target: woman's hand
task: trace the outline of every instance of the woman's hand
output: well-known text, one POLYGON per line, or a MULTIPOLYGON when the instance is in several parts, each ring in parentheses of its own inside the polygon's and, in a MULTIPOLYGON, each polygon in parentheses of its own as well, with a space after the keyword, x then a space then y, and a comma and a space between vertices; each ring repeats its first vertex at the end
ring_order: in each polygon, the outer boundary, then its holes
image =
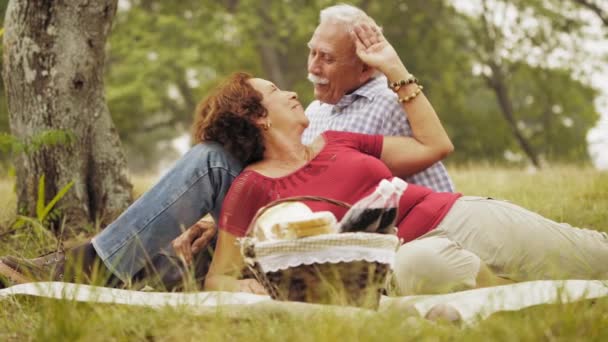
POLYGON ((407 76, 407 71, 397 53, 390 43, 386 39, 381 32, 379 28, 365 24, 359 24, 354 27, 351 35, 355 43, 357 56, 366 64, 381 71, 390 79, 392 74, 398 73, 400 74, 405 73, 407 76))
POLYGON ((192 263, 193 257, 196 254, 208 245, 215 235, 217 231, 217 229, 214 222, 201 219, 184 232, 174 240, 173 239, 172 245, 178 257, 183 261, 185 265, 189 265, 192 263))
POLYGON ((239 292, 244 292, 262 295, 268 295, 267 291, 265 289, 257 280, 253 279, 240 279, 242 280, 238 280, 239 292))

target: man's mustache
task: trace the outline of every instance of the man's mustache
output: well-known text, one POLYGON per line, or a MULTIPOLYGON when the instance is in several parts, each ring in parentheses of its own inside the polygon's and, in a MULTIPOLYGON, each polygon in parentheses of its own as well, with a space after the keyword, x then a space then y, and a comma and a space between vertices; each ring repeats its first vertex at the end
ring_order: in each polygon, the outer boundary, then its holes
POLYGON ((319 77, 310 73, 308 73, 308 77, 307 77, 309 81, 315 84, 319 84, 324 85, 329 83, 329 80, 324 78, 319 77))

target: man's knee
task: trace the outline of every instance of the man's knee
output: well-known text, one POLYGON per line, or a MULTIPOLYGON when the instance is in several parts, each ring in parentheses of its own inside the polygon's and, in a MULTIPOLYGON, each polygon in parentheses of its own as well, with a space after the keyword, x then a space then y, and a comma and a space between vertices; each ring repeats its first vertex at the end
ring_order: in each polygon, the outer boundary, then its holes
POLYGON ((239 174, 242 169, 242 163, 228 153, 221 144, 212 141, 208 142, 204 142, 193 145, 190 149, 180 160, 176 165, 176 168, 180 168, 193 169, 189 172, 202 173, 207 173, 213 169, 220 170, 220 172, 224 172, 233 177, 239 174))
POLYGON ((478 257, 470 252, 461 248, 458 244, 446 238, 436 237, 429 237, 407 243, 400 247, 396 255, 394 274, 399 294, 404 295, 442 293, 472 288, 476 286, 476 278, 480 265, 480 261, 478 257))

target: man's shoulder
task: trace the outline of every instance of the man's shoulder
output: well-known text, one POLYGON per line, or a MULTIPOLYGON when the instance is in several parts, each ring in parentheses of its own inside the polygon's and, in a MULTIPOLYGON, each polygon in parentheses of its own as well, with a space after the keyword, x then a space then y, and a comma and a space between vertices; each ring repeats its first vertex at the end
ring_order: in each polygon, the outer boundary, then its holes
POLYGON ((316 114, 320 109, 322 105, 322 103, 318 100, 314 100, 306 107, 305 112, 305 113, 307 116, 316 114))
POLYGON ((362 96, 361 97, 362 99, 366 99, 366 101, 361 101, 362 104, 368 106, 373 106, 380 105, 384 107, 392 107, 396 108, 400 107, 397 100, 397 95, 393 91, 389 89, 386 82, 386 78, 382 77, 373 80, 369 83, 363 86, 356 92, 360 92, 362 96))
POLYGON ((389 89, 387 85, 383 83, 381 86, 377 86, 374 90, 377 98, 378 97, 383 99, 387 99, 394 100, 397 104, 399 103, 395 100, 398 98, 397 94, 390 89, 389 89))

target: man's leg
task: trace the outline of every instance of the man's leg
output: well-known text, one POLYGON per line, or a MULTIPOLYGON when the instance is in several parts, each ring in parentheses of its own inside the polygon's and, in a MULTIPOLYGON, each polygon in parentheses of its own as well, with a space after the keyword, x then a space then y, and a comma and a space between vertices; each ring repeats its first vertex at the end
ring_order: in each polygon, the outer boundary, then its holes
POLYGON ((144 194, 119 217, 92 240, 95 250, 104 263, 117 277, 126 282, 159 252, 184 230, 191 226, 205 214, 210 213, 217 222, 224 197, 234 179, 240 172, 242 167, 238 161, 227 154, 219 144, 209 142, 195 145, 151 189, 144 194))

